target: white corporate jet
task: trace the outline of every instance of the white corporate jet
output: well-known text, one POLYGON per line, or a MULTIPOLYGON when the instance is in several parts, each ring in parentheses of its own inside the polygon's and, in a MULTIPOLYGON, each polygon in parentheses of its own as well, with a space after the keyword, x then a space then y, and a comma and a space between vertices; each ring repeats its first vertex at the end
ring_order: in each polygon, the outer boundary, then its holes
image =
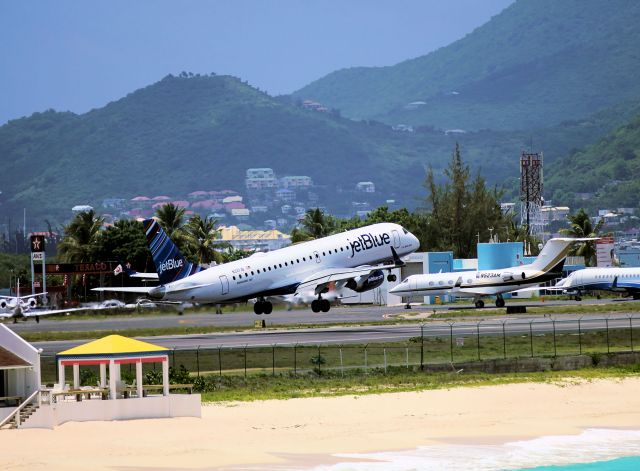
POLYGON ((570 293, 575 293, 575 299, 580 302, 582 293, 586 291, 609 291, 622 294, 625 296, 631 296, 635 299, 640 299, 640 267, 629 267, 625 268, 615 267, 610 268, 589 268, 577 270, 571 273, 568 277, 561 280, 552 287, 539 287, 548 291, 560 291, 570 293))
POLYGON ((534 262, 530 264, 492 270, 467 271, 414 275, 410 276, 391 289, 390 293, 403 296, 451 295, 458 297, 474 298, 475 307, 480 308, 484 307, 484 301, 480 298, 488 296, 496 296, 496 307, 504 307, 505 303, 502 294, 537 285, 545 281, 561 277, 565 259, 572 243, 593 239, 553 238, 547 242, 534 262))
POLYGON ((327 312, 330 308, 329 300, 322 298, 332 282, 337 288, 346 287, 358 292, 374 289, 382 283, 384 278, 383 270, 389 270, 388 278, 394 280, 391 269, 404 265, 400 258, 413 252, 419 248, 419 240, 400 225, 389 223, 375 224, 268 252, 256 253, 244 259, 210 267, 205 269, 187 261, 155 220, 147 219, 143 224, 147 239, 157 271, 160 285, 155 287, 94 288, 98 291, 132 292, 144 294, 152 300, 196 302, 220 304, 235 303, 257 298, 254 308, 256 314, 271 314, 273 307, 267 297, 302 293, 312 290, 316 297, 311 303, 312 312, 327 312))
POLYGON ((87 310, 87 308, 76 308, 56 310, 37 309, 37 297, 44 296, 48 293, 40 293, 33 295, 26 295, 20 296, 20 285, 18 279, 16 287, 16 296, 0 296, 0 309, 4 310, 9 312, 0 312, 0 320, 13 319, 14 324, 19 320, 27 320, 34 317, 38 324, 41 316, 65 313, 80 310, 87 310))

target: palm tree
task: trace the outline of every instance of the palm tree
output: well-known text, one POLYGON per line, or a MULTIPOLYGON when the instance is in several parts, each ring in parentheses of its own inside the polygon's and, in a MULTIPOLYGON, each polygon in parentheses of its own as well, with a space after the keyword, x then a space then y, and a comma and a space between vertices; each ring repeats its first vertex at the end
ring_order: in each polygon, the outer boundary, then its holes
MULTIPOLYGON (((601 218, 595 226, 593 226, 591 219, 584 209, 581 208, 576 214, 567 216, 570 224, 569 228, 565 228, 560 230, 562 234, 577 238, 593 238, 597 237, 605 220, 601 218)), ((584 257, 586 266, 594 266, 596 263, 596 245, 594 240, 579 243, 575 245, 570 254, 584 257)))
POLYGON ((59 252, 64 261, 71 262, 85 262, 92 261, 94 255, 98 247, 100 232, 104 219, 96 216, 94 210, 78 213, 68 226, 64 226, 64 235, 63 239, 59 245, 59 252))
POLYGON ((307 211, 304 218, 301 223, 303 228, 300 230, 306 234, 307 240, 321 238, 331 234, 336 230, 336 221, 329 215, 325 215, 321 209, 315 208, 307 211))
POLYGON ((215 227, 217 220, 212 218, 206 217, 204 219, 199 215, 194 215, 183 228, 184 238, 188 253, 200 264, 207 264, 212 262, 221 263, 223 260, 222 254, 215 249, 228 248, 229 244, 219 242, 220 233, 215 227))
POLYGON ((156 210, 156 216, 160 225, 171 239, 176 243, 176 239, 180 239, 182 235, 182 230, 184 223, 185 208, 177 206, 172 203, 167 203, 156 210))

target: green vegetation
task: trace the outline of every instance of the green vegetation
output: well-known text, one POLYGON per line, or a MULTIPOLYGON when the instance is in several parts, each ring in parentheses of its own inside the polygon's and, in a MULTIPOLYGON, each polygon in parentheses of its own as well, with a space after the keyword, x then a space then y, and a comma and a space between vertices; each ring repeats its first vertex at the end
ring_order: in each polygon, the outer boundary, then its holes
POLYGON ((30 278, 30 260, 29 255, 22 255, 3 253, 0 252, 0 286, 8 288, 11 281, 11 286, 15 286, 16 282, 16 278, 21 278, 26 285, 26 279, 30 278))
POLYGON ((566 0, 517 1, 485 24, 456 42, 428 54, 387 67, 355 67, 334 72, 294 93, 300 99, 312 99, 337 109, 349 117, 361 119, 376 119, 395 124, 428 125, 446 129, 525 129, 553 125, 617 105, 640 96, 640 84, 634 79, 640 71, 640 60, 635 51, 640 28, 640 5, 632 0, 620 0, 613 2, 566 0), (423 101, 424 105, 406 105, 423 101))

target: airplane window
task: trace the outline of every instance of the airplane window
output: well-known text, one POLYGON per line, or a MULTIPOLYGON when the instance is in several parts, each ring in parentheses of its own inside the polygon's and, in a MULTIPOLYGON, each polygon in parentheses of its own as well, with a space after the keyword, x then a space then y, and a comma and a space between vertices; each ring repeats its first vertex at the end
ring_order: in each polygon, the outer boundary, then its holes
POLYGON ((254 276, 254 271, 251 271, 251 275, 254 276))
POLYGON ((473 280, 469 279, 468 278, 467 283, 471 284, 473 282, 471 281, 473 280))
POLYGON ((323 256, 326 256, 326 254, 327 253, 323 252, 323 256))
POLYGON ((453 281, 451 279, 450 281, 449 279, 448 284, 453 285, 453 281))
POLYGON ((268 270, 271 271, 271 267, 269 265, 268 270))
POLYGON ((307 258, 303 257, 303 261, 306 261, 306 259, 307 258))
POLYGON ((288 264, 289 263, 285 262, 285 266, 288 266, 288 264))
POLYGON ((234 281, 236 278, 234 275, 233 277, 232 277, 234 281))
POLYGON ((441 279, 438 283, 439 285, 443 285, 444 283, 441 279))
POLYGON ((405 235, 408 234, 408 231, 404 228, 402 229, 405 235))
POLYGON ((282 264, 279 264, 279 267, 282 268, 282 264))
POLYGON ((300 263, 299 259, 296 259, 296 262, 299 263, 300 263))
POLYGON ((434 286, 434 282, 432 280, 430 283, 429 281, 429 286, 434 286))
POLYGON ((342 247, 339 249, 342 251, 344 251, 344 248, 342 247))
POLYGON ((257 273, 259 274, 260 273, 260 269, 257 269, 257 273))

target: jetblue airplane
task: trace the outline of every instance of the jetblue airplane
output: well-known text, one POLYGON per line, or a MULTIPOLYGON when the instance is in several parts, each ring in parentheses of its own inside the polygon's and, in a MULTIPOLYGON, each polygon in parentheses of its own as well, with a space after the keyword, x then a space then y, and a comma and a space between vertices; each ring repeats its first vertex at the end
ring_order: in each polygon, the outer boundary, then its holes
POLYGON ((572 243, 591 239, 555 238, 547 242, 534 262, 530 264, 491 270, 469 271, 414 275, 408 277, 389 291, 392 294, 408 296, 446 295, 474 298, 474 303, 477 308, 485 307, 482 297, 496 295, 496 307, 504 307, 505 303, 502 294, 537 285, 545 281, 561 277, 565 259, 572 243))
POLYGON ((243 259, 203 269, 197 265, 187 261, 157 222, 153 219, 147 219, 143 224, 158 276, 160 285, 155 287, 94 288, 98 291, 128 292, 145 294, 153 300, 196 302, 222 304, 240 302, 257 297, 254 307, 255 314, 271 314, 273 306, 266 297, 301 293, 312 290, 317 298, 310 303, 313 312, 329 312, 330 302, 322 296, 334 283, 337 288, 346 287, 358 292, 370 290, 380 286, 384 280, 383 270, 389 270, 388 279, 395 280, 390 270, 404 264, 399 258, 418 250, 419 240, 400 225, 389 223, 375 224, 268 252, 260 252, 243 259))
POLYGON ((586 291, 608 291, 620 293, 626 296, 633 296, 634 299, 640 299, 640 267, 632 267, 624 268, 615 267, 611 268, 589 268, 577 270, 571 273, 568 277, 561 280, 553 287, 539 287, 549 291, 560 291, 572 293, 576 292, 575 299, 581 301, 581 294, 586 291))

